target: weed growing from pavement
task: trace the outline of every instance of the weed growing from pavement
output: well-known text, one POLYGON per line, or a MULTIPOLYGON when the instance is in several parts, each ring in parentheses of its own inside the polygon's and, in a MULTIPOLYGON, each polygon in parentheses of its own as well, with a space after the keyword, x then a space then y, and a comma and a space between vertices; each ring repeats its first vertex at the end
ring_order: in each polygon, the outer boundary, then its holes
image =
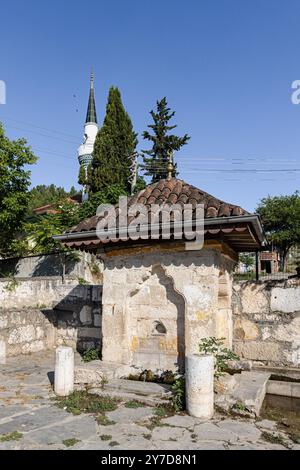
POLYGON ((112 436, 110 435, 102 434, 104 435, 100 435, 101 440, 105 441, 113 439, 112 438, 112 436))
POLYGON ((18 432, 19 431, 13 431, 13 432, 1 435, 0 436, 0 442, 3 442, 17 440, 21 439, 23 436, 23 434, 18 432))
POLYGON ((289 446, 286 440, 280 435, 276 433, 269 432, 263 431, 261 435, 261 438, 266 441, 275 444, 279 444, 283 446, 288 448, 289 446))
POLYGON ((134 408, 132 409, 136 408, 143 407, 147 406, 143 403, 136 400, 132 400, 127 402, 123 405, 127 408, 134 408))
POLYGON ((100 413, 102 414, 97 415, 96 419, 97 423, 98 424, 103 426, 107 426, 116 424, 116 422, 108 419, 104 413, 100 413))
POLYGON ((75 438, 71 438, 69 439, 63 440, 62 443, 67 447, 71 447, 78 443, 79 442, 81 441, 75 438))
POLYGON ((100 396, 88 393, 87 391, 75 391, 67 397, 56 397, 55 400, 57 406, 64 409, 68 412, 77 415, 83 413, 102 413, 108 411, 114 411, 117 407, 119 402, 116 398, 112 398, 108 396, 100 396))
POLYGON ((109 444, 109 446, 113 447, 119 445, 119 442, 115 441, 111 441, 109 444))

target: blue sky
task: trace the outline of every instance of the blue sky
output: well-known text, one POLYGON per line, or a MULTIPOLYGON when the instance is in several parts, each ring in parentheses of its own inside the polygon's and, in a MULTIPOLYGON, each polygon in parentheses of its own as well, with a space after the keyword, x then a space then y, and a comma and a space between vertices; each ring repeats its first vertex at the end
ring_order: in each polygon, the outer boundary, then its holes
MULTIPOLYGON (((299 0, 171 0, 59 1, 16 0, 1 4, 0 30, 1 50, 0 77, 7 85, 7 104, 0 106, 0 121, 4 122, 9 138, 25 136, 39 157, 38 163, 32 170, 32 185, 53 183, 67 187, 77 184, 78 165, 77 148, 81 141, 87 103, 90 66, 95 66, 95 89, 98 120, 102 122, 109 85, 120 87, 124 104, 132 119, 136 131, 140 134, 150 122, 149 113, 158 98, 166 96, 172 109, 176 110, 175 122, 179 135, 188 132, 192 139, 176 156, 180 177, 226 201, 236 203, 252 211, 260 198, 272 194, 289 194, 299 188, 300 170, 300 106, 291 103, 291 83, 300 78, 300 30, 299 26, 300 4, 299 0)), ((140 136, 139 149, 147 147, 140 136)))

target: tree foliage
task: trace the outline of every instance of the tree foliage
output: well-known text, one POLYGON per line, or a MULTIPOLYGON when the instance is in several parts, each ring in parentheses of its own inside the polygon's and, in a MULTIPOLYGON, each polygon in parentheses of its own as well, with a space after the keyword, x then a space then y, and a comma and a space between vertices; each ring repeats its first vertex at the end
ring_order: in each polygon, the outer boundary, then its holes
POLYGON ((95 215, 99 205, 106 203, 115 204, 118 200, 119 196, 126 194, 123 188, 115 185, 91 195, 89 199, 80 205, 76 205, 66 201, 59 203, 55 206, 56 212, 45 215, 36 216, 34 220, 27 222, 23 225, 23 235, 19 242, 18 246, 22 243, 23 254, 28 253, 44 253, 63 249, 61 243, 53 239, 53 236, 60 234, 85 219, 95 215))
POLYGON ((36 163, 36 158, 27 143, 25 139, 9 140, 5 135, 2 124, 0 122, 0 255, 7 255, 10 251, 10 246, 20 227, 25 216, 28 206, 30 198, 29 189, 31 173, 27 166, 36 163))
POLYGON ((240 253, 239 256, 239 260, 245 267, 247 272, 251 270, 253 268, 255 261, 254 256, 248 253, 240 253))
POLYGON ((89 174, 89 179, 90 191, 93 193, 104 190, 112 185, 116 185, 128 192, 130 191, 129 177, 130 175, 130 168, 132 164, 132 159, 137 143, 137 134, 134 132, 132 123, 130 118, 123 106, 119 89, 114 87, 110 87, 105 117, 102 128, 98 132, 94 146, 92 168, 89 174))
POLYGON ((82 185, 83 186, 87 184, 87 173, 86 168, 82 165, 80 165, 78 179, 78 184, 82 185))
MULTIPOLYGON (((167 177, 167 166, 170 152, 177 151, 184 145, 187 143, 190 138, 186 133, 183 137, 179 137, 173 134, 167 134, 172 130, 178 126, 174 125, 170 126, 169 122, 175 114, 175 111, 171 112, 167 105, 167 101, 165 97, 156 103, 156 113, 153 109, 150 113, 154 123, 147 126, 153 131, 153 135, 148 131, 143 131, 143 138, 151 142, 153 147, 149 150, 142 150, 144 163, 141 167, 145 172, 145 176, 150 176, 154 182, 167 177)), ((176 165, 174 165, 174 172, 173 176, 177 175, 176 169, 176 165)))
POLYGON ((286 257, 291 247, 300 242, 300 196, 298 190, 294 194, 285 196, 277 196, 273 197, 269 196, 261 200, 256 211, 261 217, 267 237, 269 242, 273 244, 280 253, 282 258, 282 268, 285 268, 286 257))

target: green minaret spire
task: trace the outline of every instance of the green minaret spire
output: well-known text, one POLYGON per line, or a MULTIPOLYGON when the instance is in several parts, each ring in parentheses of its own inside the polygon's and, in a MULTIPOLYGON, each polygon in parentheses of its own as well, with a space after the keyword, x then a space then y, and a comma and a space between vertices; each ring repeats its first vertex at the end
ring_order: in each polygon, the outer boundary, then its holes
POLYGON ((86 118, 86 123, 93 122, 93 123, 97 123, 97 118, 95 102, 94 93, 94 78, 93 69, 91 70, 90 85, 90 90, 88 106, 86 118))

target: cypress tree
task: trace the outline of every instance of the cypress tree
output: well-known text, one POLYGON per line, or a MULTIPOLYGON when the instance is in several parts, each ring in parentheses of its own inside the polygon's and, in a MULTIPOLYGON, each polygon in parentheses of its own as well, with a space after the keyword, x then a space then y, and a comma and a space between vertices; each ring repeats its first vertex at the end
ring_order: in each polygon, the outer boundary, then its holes
POLYGON ((82 185, 83 187, 87 182, 87 173, 85 167, 82 165, 80 165, 79 173, 78 178, 78 184, 82 185))
POLYGON ((130 189, 129 179, 133 153, 137 144, 137 134, 134 132, 132 123, 130 118, 123 106, 119 89, 115 87, 111 87, 109 91, 106 113, 102 127, 98 132, 94 147, 92 167, 90 172, 88 172, 89 176, 90 189, 92 194, 115 185, 124 189, 127 193, 130 189))
MULTIPOLYGON (((172 126, 168 125, 169 122, 175 114, 175 111, 171 112, 167 105, 167 101, 165 97, 156 103, 156 113, 153 109, 150 113, 154 122, 154 123, 147 126, 153 131, 153 135, 146 131, 143 132, 143 138, 152 142, 152 148, 148 150, 142 150, 144 164, 140 166, 144 171, 146 176, 150 176, 154 182, 167 177, 167 166, 170 152, 179 150, 182 146, 186 144, 190 137, 186 134, 182 137, 180 137, 167 133, 177 127, 176 124, 172 126)), ((173 176, 177 176, 176 165, 175 163, 173 176)))

